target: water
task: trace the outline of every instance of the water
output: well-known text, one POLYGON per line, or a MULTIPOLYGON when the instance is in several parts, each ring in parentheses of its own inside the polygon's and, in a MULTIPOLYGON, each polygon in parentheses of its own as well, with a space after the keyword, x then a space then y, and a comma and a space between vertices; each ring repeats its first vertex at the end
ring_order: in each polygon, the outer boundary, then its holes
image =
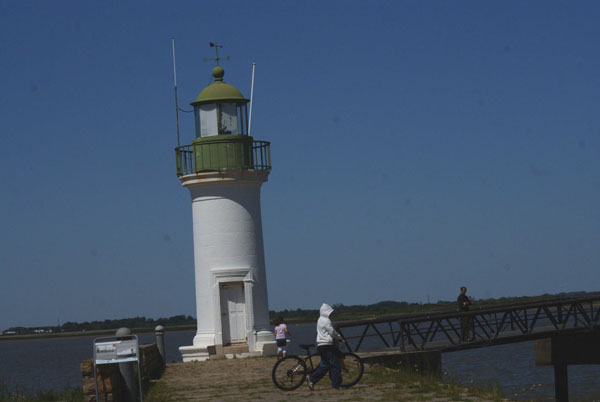
MULTIPOLYGON (((535 366, 533 341, 513 344, 442 354, 444 378, 449 378, 464 384, 478 383, 482 384, 497 383, 502 386, 504 393, 511 398, 539 401, 554 401, 554 375, 552 366, 535 366)), ((92 358, 92 346, 94 337, 0 342, 0 378, 9 389, 13 391, 18 388, 32 391, 46 389, 58 389, 69 386, 79 386, 81 379, 79 365, 84 360, 92 358)), ((569 382, 570 400, 578 402, 600 400, 600 365, 569 366, 569 382)), ((165 332, 166 358, 168 362, 182 361, 177 347, 191 344, 195 331, 165 332)), ((315 343, 315 324, 302 324, 288 326, 293 336, 288 353, 301 353, 297 345, 301 343, 315 343)), ((155 342, 155 336, 153 333, 139 334, 140 344, 155 342)))
MULTIPOLYGON (((80 386, 81 382, 80 363, 85 360, 92 359, 93 355, 93 341, 96 336, 88 337, 43 339, 26 341, 8 341, 0 342, 0 380, 9 391, 14 391, 18 389, 32 391, 80 386)), ((179 346, 191 344, 195 331, 183 331, 179 332, 167 332, 165 336, 166 362, 181 361, 181 356, 178 350, 179 346)), ((155 333, 146 333, 137 335, 140 344, 156 342, 155 333)))
MULTIPOLYGON (((524 342, 443 354, 442 356, 443 370, 448 373, 444 378, 450 377, 465 385, 473 382, 485 385, 497 383, 502 386, 504 394, 510 398, 540 401, 554 401, 554 373, 553 366, 536 366, 534 358, 534 342, 524 342)), ((568 367, 570 401, 600 401, 600 365, 572 365, 568 367)))

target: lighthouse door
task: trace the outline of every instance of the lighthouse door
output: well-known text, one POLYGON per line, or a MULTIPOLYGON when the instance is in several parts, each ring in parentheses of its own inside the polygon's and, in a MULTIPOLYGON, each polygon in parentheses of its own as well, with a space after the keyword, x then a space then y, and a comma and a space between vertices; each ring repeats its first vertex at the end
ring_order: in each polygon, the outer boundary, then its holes
POLYGON ((221 318, 223 342, 224 345, 246 341, 245 308, 245 300, 243 283, 239 282, 231 282, 229 283, 222 283, 220 289, 221 318))

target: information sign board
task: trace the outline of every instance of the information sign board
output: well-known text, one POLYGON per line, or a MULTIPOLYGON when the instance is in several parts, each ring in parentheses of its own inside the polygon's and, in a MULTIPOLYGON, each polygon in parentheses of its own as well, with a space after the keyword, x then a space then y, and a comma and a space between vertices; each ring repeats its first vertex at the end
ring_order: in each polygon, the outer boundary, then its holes
POLYGON ((94 343, 95 351, 95 361, 97 365, 106 364, 132 362, 138 361, 138 348, 137 339, 132 339, 128 340, 118 340, 98 342, 94 343))
POLYGON ((139 349, 137 336, 133 335, 126 335, 128 336, 98 338, 94 339, 94 376, 96 384, 96 400, 98 400, 98 380, 96 370, 97 365, 111 364, 128 363, 138 362, 138 378, 140 402, 143 402, 142 390, 141 371, 139 368, 139 349))

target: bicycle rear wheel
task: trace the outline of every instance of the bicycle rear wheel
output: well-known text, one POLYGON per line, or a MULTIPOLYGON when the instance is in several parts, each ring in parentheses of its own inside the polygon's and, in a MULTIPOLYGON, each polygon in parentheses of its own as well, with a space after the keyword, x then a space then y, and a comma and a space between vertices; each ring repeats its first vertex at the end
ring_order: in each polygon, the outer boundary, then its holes
POLYGON ((295 356, 288 356, 278 361, 277 361, 272 370, 272 378, 275 385, 282 390, 289 391, 296 389, 304 382, 307 375, 307 369, 303 360, 295 356))
POLYGON ((341 386, 346 388, 354 385, 359 382, 362 377, 364 370, 364 366, 362 361, 359 356, 353 353, 344 353, 343 356, 344 356, 342 364, 342 381, 341 386))

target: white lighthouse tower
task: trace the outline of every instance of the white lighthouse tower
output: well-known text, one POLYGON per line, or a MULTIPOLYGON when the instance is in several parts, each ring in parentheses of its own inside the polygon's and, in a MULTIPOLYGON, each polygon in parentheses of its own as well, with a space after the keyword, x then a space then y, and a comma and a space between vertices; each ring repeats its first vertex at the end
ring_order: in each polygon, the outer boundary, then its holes
POLYGON ((223 81, 224 71, 218 64, 212 71, 214 82, 202 90, 192 105, 195 117, 195 138, 191 144, 176 148, 177 172, 183 186, 190 191, 192 201, 197 327, 192 346, 179 347, 184 361, 205 360, 211 356, 232 353, 245 353, 260 355, 275 354, 275 340, 269 321, 267 289, 262 229, 260 198, 261 185, 268 180, 270 169, 270 144, 265 141, 257 141, 248 135, 248 100, 233 86, 223 81))

